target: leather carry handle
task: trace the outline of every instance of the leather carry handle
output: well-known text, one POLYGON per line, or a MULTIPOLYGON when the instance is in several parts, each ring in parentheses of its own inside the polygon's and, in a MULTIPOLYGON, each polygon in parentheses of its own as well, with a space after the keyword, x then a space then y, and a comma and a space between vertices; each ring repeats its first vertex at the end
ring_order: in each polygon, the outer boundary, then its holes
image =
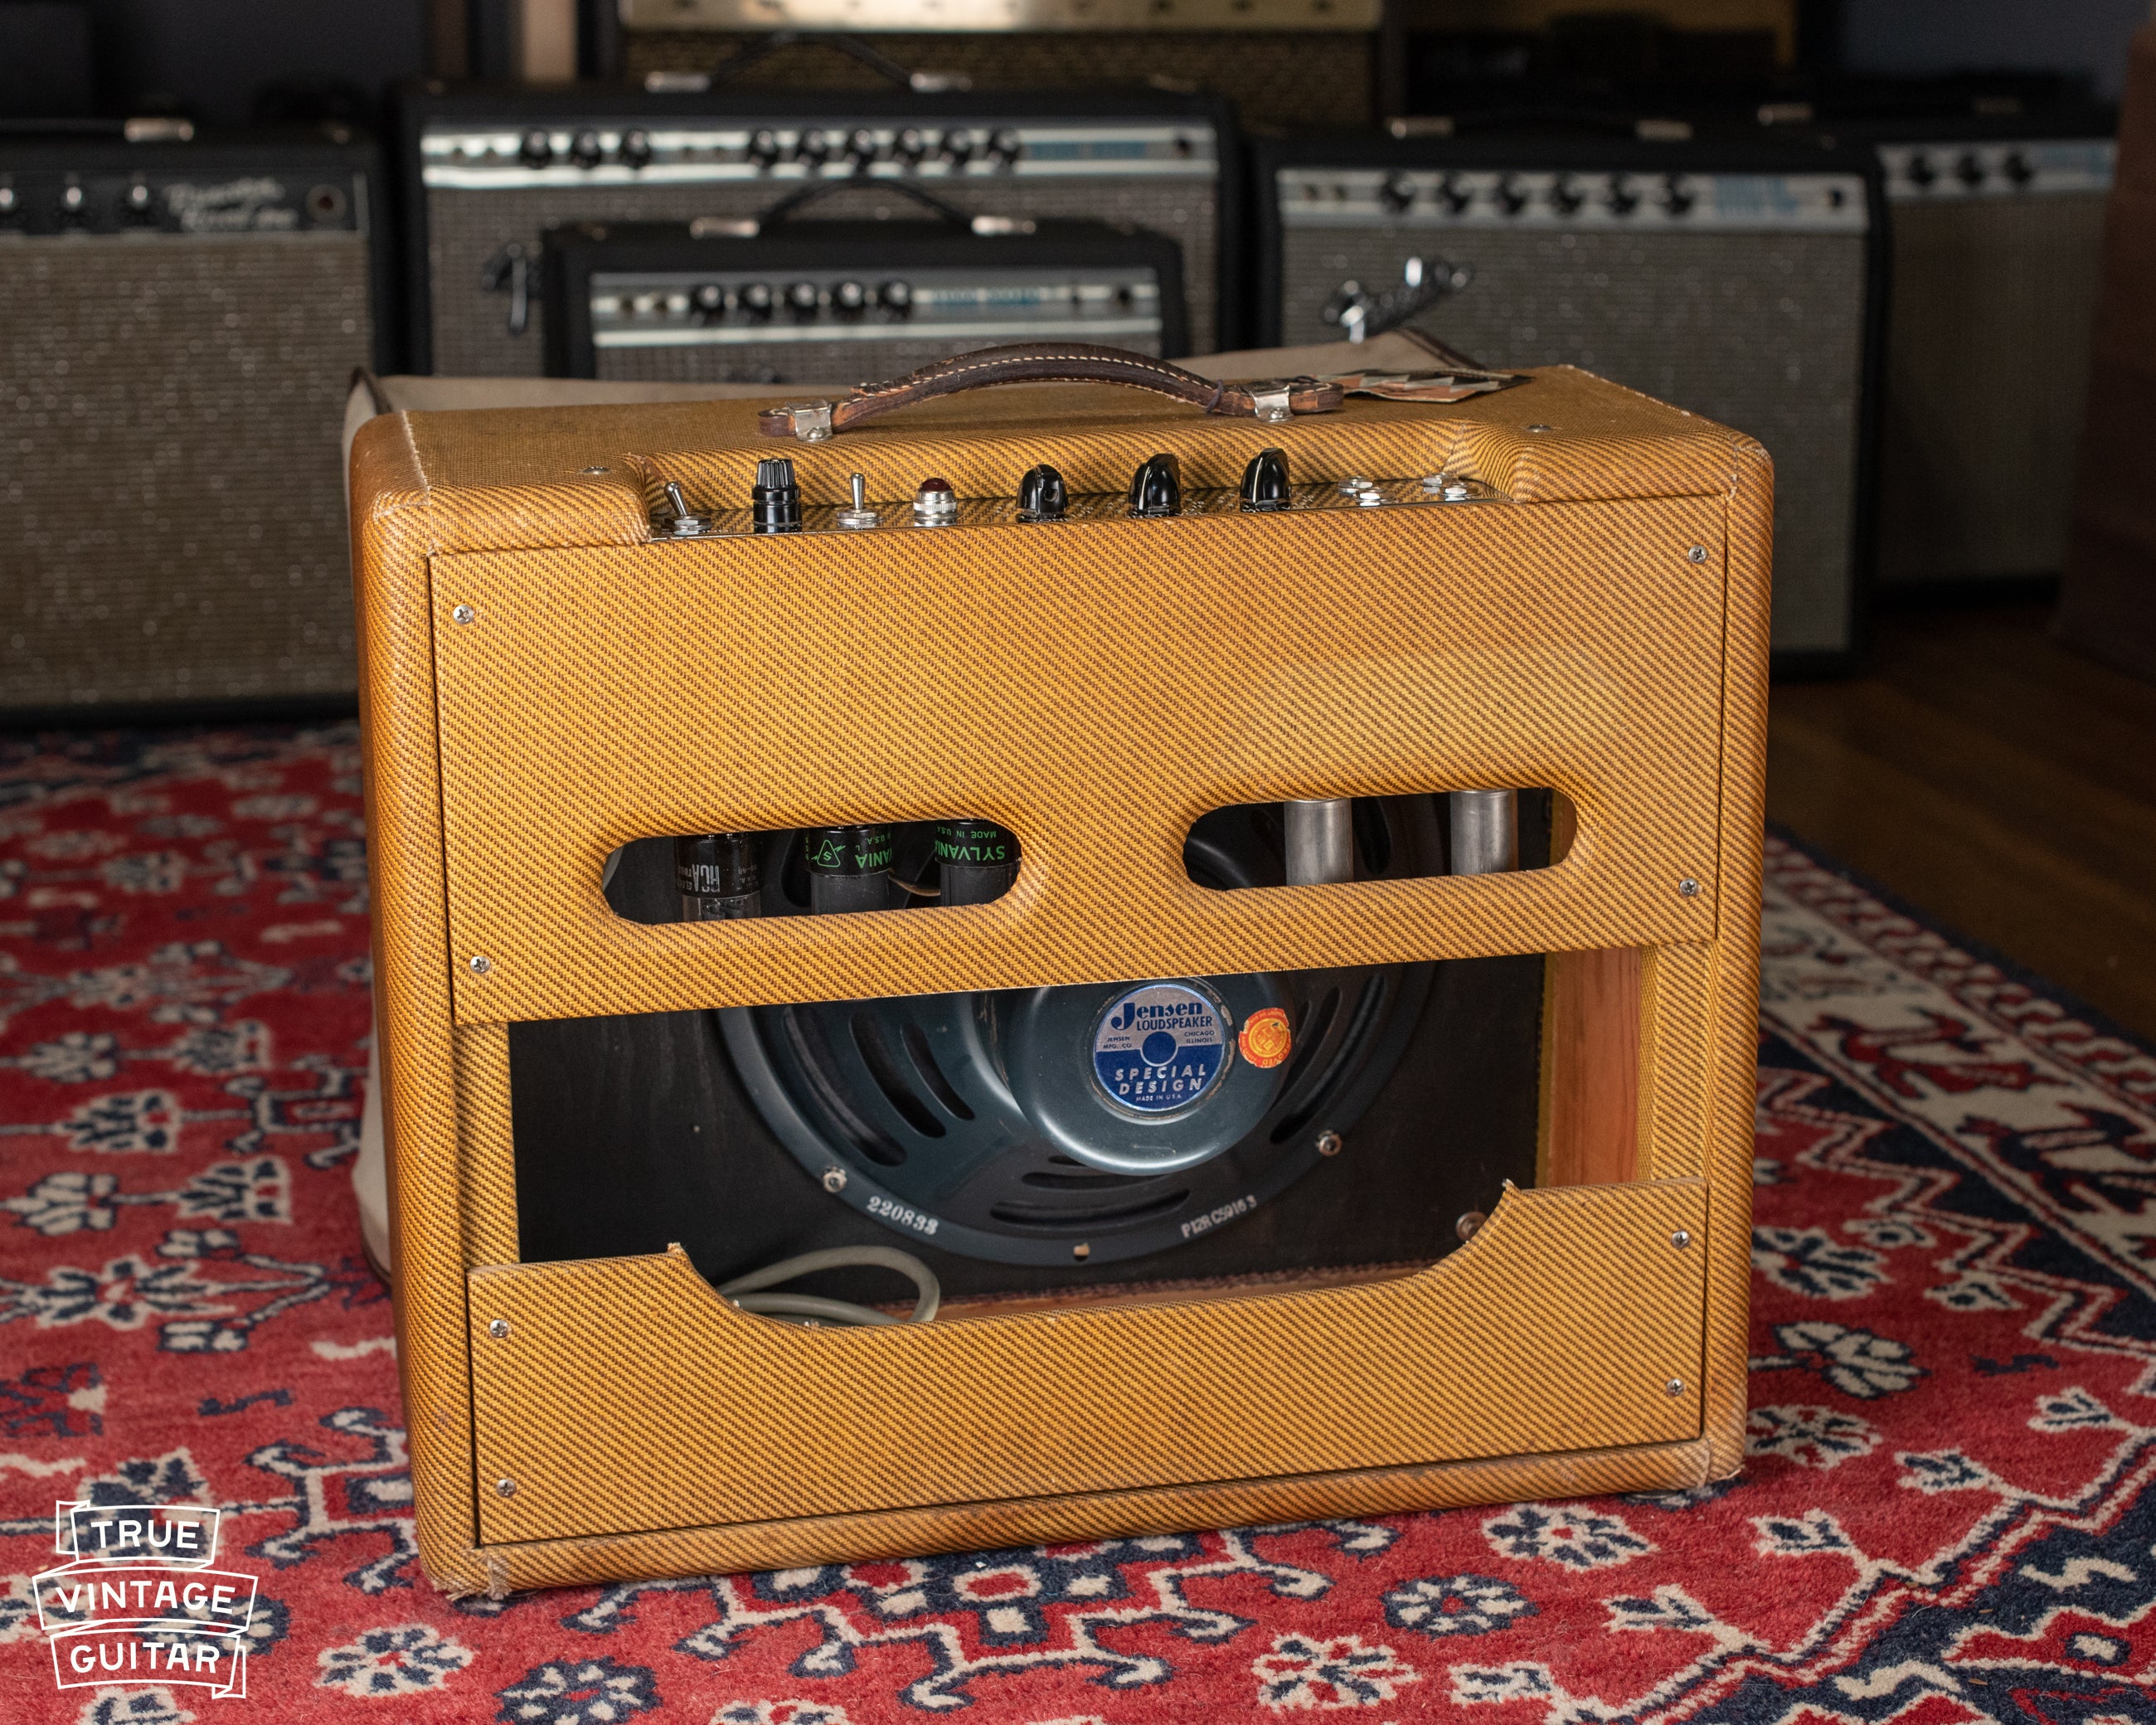
POLYGON ((790 192, 773 202, 755 220, 758 230, 765 233, 796 218, 807 207, 839 192, 866 190, 900 193, 921 205, 945 222, 971 230, 975 218, 955 205, 920 187, 898 179, 877 179, 857 174, 850 177, 819 180, 790 192))
POLYGON ((1339 408, 1345 397, 1339 385, 1306 377, 1224 383, 1128 350, 1078 342, 1040 342, 987 348, 935 362, 906 377, 860 387, 844 402, 815 401, 764 410, 758 417, 758 429, 767 436, 818 442, 901 407, 976 388, 1030 382, 1101 382, 1146 389, 1224 416, 1249 415, 1269 422, 1339 408))
POLYGON ((844 53, 901 89, 919 93, 957 92, 971 90, 971 80, 959 74, 912 69, 851 36, 840 33, 793 29, 773 31, 742 48, 708 74, 703 88, 717 91, 780 50, 808 45, 820 46, 844 53))

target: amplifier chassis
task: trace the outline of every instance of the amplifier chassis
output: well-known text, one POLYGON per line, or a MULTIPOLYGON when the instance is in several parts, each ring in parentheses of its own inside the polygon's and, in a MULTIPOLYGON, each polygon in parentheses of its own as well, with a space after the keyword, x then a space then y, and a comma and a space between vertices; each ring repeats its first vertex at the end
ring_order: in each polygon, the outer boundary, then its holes
POLYGON ((360 431, 352 463, 400 1343, 423 1557, 454 1594, 1540 1497, 1689 1487, 1743 1462, 1771 478, 1756 444, 1562 367, 1450 408, 1367 401, 1285 425, 1207 417, 1107 390, 1011 391, 926 406, 824 446, 773 444, 741 403, 381 418, 360 431), (1429 1266, 1351 1286, 1266 1285, 1109 1305, 1084 1300, 866 1331, 791 1328, 721 1300, 682 1254, 521 1262, 510 1068, 511 1026, 582 1017, 1505 954, 1547 954, 1537 1184, 1508 1191, 1469 1243, 1429 1266), (963 806, 1023 836, 1018 884, 994 902, 929 913, 645 925, 609 911, 600 879, 616 848, 667 832, 778 830, 849 814, 930 819, 963 806), (1487 504, 911 530, 666 541, 665 485, 715 512, 744 508, 758 458, 791 453, 811 511, 847 506, 850 471, 888 509, 932 471, 963 497, 999 498, 1032 463, 1053 463, 1078 495, 1121 490, 1134 458, 1173 453, 1189 485, 1227 487, 1270 444, 1305 476, 1448 472, 1487 489, 1487 504), (1288 798, 1550 786, 1575 827, 1558 864, 1529 872, 1213 893, 1187 879, 1173 839, 1207 810, 1288 798), (1099 720, 1202 685, 1208 714, 1171 761, 1118 757, 1113 823, 1070 751, 1099 720), (1133 575, 1167 577, 1207 626, 1152 637, 1098 624, 1129 609, 1133 575), (804 727, 802 713, 845 711, 875 667, 877 722, 804 727), (998 701, 950 702, 959 667, 998 701))

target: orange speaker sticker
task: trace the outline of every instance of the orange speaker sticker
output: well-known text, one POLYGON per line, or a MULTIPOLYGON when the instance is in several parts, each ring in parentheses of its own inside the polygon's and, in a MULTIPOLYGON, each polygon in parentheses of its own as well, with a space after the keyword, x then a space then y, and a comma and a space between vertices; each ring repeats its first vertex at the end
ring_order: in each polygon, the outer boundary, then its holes
POLYGON ((1277 1007, 1267 1007, 1253 1013, 1243 1024, 1238 1036, 1238 1046, 1243 1058, 1255 1068, 1272 1068, 1286 1060, 1292 1048, 1292 1031, 1286 1010, 1277 1007))

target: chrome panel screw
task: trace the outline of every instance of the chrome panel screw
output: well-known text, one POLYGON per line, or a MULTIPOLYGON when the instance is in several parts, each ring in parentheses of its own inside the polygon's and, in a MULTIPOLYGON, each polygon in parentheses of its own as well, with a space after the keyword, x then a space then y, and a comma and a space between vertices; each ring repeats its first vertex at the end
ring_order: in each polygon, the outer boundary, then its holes
POLYGON ((1686 1249, 1691 1242, 1691 1236, 1687 1230, 1680 1230, 1674 1232, 1671 1236, 1671 1243, 1673 1247, 1680 1250, 1686 1249))
POLYGON ((1686 898, 1694 898, 1700 896, 1702 890, 1701 883, 1696 878, 1686 877, 1677 884, 1680 895, 1686 898))
POLYGON ((453 609, 451 614, 454 622, 459 624, 469 624, 475 620, 476 613, 473 608, 467 604, 458 604, 453 609))
POLYGON ((1459 1217, 1455 1224, 1455 1232, 1462 1243, 1470 1240, 1486 1222, 1487 1219, 1483 1212, 1471 1210, 1459 1217))
POLYGON ((1344 1147, 1344 1141, 1338 1131, 1328 1130, 1319 1134, 1316 1141, 1316 1148, 1321 1156, 1330 1158, 1339 1156, 1344 1147))
POLYGON ((505 1498, 513 1497, 516 1490, 516 1481, 511 1478, 506 1476, 497 1480, 495 1488, 498 1495, 505 1498))
POLYGON ((1688 549, 1686 555, 1689 561, 1695 564, 1703 564, 1707 561, 1709 553, 1705 547, 1695 544, 1688 549))
POLYGON ((826 1191, 835 1194, 844 1190, 848 1183, 848 1177, 844 1169, 834 1166, 826 1169, 821 1177, 821 1184, 826 1191))
POLYGON ((490 1337, 495 1340, 507 1339, 511 1334, 511 1326, 507 1320, 496 1318, 488 1322, 487 1332, 490 1337))
POLYGON ((1681 1378, 1671 1378, 1665 1386, 1666 1394, 1672 1398, 1681 1397, 1685 1392, 1686 1386, 1681 1378))
POLYGON ((590 465, 579 470, 584 475, 605 475, 611 472, 610 467, 603 465, 590 465))
POLYGON ((1533 434, 1541 434, 1551 433, 1554 428, 1546 424, 1537 423, 1527 425, 1524 429, 1527 433, 1533 434))
POLYGON ((491 971, 491 960, 484 955, 475 955, 469 960, 469 968, 475 974, 484 975, 491 971))

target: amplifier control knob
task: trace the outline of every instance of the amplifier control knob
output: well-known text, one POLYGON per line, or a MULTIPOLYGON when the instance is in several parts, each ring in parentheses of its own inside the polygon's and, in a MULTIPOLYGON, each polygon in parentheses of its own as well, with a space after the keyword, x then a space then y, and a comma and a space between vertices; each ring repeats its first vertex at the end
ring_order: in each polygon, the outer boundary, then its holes
POLYGON ((1983 185, 1989 177, 1989 170, 1979 155, 1974 151, 1964 153, 1956 165, 1956 177, 1965 187, 1974 189, 1983 185))
POLYGON ((877 303, 881 311, 889 316, 900 319, 909 316, 913 307, 914 295, 910 284, 901 280, 890 280, 881 284, 877 291, 877 303))
POLYGON ((602 160, 603 153, 598 134, 594 131, 583 130, 574 135, 570 151, 571 159, 579 167, 588 169, 597 167, 602 160))
POLYGON ((835 151, 837 141, 822 129, 808 129, 800 134, 794 154, 797 162, 813 171, 821 167, 835 151))
POLYGON ((690 296, 692 311, 698 321, 709 324, 721 320, 728 308, 728 295, 726 289, 719 283, 701 284, 693 290, 690 296))
POLYGON ((875 161, 880 152, 880 146, 875 132, 868 128, 855 128, 846 138, 845 154, 855 172, 865 172, 875 161))
POLYGON ((78 224, 85 223, 88 218, 87 198, 83 187, 71 176, 61 193, 59 203, 60 218, 64 223, 78 224))
POLYGON ((1473 192, 1462 183, 1456 174, 1448 172, 1444 176, 1436 190, 1437 199, 1448 213, 1455 215, 1465 213, 1473 203, 1473 192))
POLYGON ((1016 162, 1023 153, 1023 146, 1019 134, 1014 128, 999 128, 991 137, 988 146, 989 155, 998 167, 1009 167, 1016 162))
POLYGON ((775 132, 767 129, 760 129, 752 134, 746 151, 747 160, 761 170, 767 171, 775 165, 782 152, 778 139, 775 132))
POLYGON ((625 167, 639 170, 649 165, 653 158, 654 150, 649 133, 640 128, 624 132, 618 151, 619 159, 625 167))
POLYGON ((2035 171, 2025 153, 2018 149, 2009 152, 2001 164, 2002 172, 2018 187, 2026 187, 2035 178, 2035 171))
POLYGON ((1277 448, 1267 448, 1250 461, 1244 472, 1240 487, 1240 506, 1245 512, 1276 512, 1290 507, 1291 494, 1288 467, 1284 452, 1277 448))
POLYGON ((1628 175, 1618 174, 1611 177, 1605 196, 1605 205, 1613 215, 1625 217, 1631 215, 1638 208, 1640 199, 1628 175))
POLYGON ((963 167, 973 157, 979 146, 973 134, 964 128, 953 128, 943 136, 937 152, 940 157, 955 168, 963 167))
POLYGON ((1561 174, 1553 182, 1548 194, 1548 201, 1552 209, 1558 214, 1568 216, 1577 212, 1585 201, 1571 175, 1561 174))
POLYGON ((830 290, 830 305, 840 316, 858 317, 868 306, 870 297, 867 289, 859 281, 845 280, 837 284, 830 290))
POLYGON ((0 183, 0 223, 12 223, 19 220, 21 215, 20 203, 15 189, 12 183, 0 183))
POLYGON ((1912 152, 1907 159, 1905 169, 1906 177, 1912 183, 1921 187, 1928 187, 1935 182, 1938 177, 1937 169, 1927 155, 1921 151, 1912 152))
POLYGON ((1496 206, 1507 216, 1518 216, 1526 208, 1528 200, 1527 194, 1514 177, 1507 175, 1499 182, 1492 197, 1496 206))
POLYGON ((741 311, 755 322, 768 321, 773 312, 776 302, 773 292, 768 285, 760 282, 752 282, 744 285, 738 291, 737 302, 741 311))
POLYGON ((927 135, 916 127, 907 126, 901 129, 895 135, 891 151, 891 159, 901 166, 910 169, 916 167, 929 151, 930 141, 927 135))
POLYGON ((807 321, 814 318, 821 300, 819 290, 814 284, 806 281, 798 281, 788 285, 785 291, 784 300, 788 314, 798 321, 807 321))
POLYGON ((1022 477, 1018 488, 1017 504, 1021 520, 1036 522, 1062 520, 1068 512, 1067 484, 1059 470, 1050 465, 1040 465, 1029 469, 1022 477))
POLYGON ((140 223, 153 220, 155 214, 153 196, 146 181, 138 177, 131 183, 124 198, 122 215, 131 223, 140 223))
POLYGON ((553 151, 551 138, 545 131, 534 128, 525 134, 520 144, 519 158, 526 166, 536 168, 547 167, 552 160, 553 151))
POLYGON ((1133 474, 1128 493, 1129 514, 1142 517, 1167 517, 1179 515, 1182 501, 1179 463, 1172 453, 1158 453, 1149 458, 1133 474))
POLYGON ((1683 176, 1673 174, 1666 177, 1661 205, 1665 211, 1672 217, 1681 217, 1689 213, 1696 205, 1697 198, 1683 176))
POLYGON ((1404 213, 1412 206, 1415 198, 1415 189, 1412 182, 1405 173, 1395 172, 1387 177, 1379 188, 1378 202, 1384 209, 1394 213, 1404 213))

